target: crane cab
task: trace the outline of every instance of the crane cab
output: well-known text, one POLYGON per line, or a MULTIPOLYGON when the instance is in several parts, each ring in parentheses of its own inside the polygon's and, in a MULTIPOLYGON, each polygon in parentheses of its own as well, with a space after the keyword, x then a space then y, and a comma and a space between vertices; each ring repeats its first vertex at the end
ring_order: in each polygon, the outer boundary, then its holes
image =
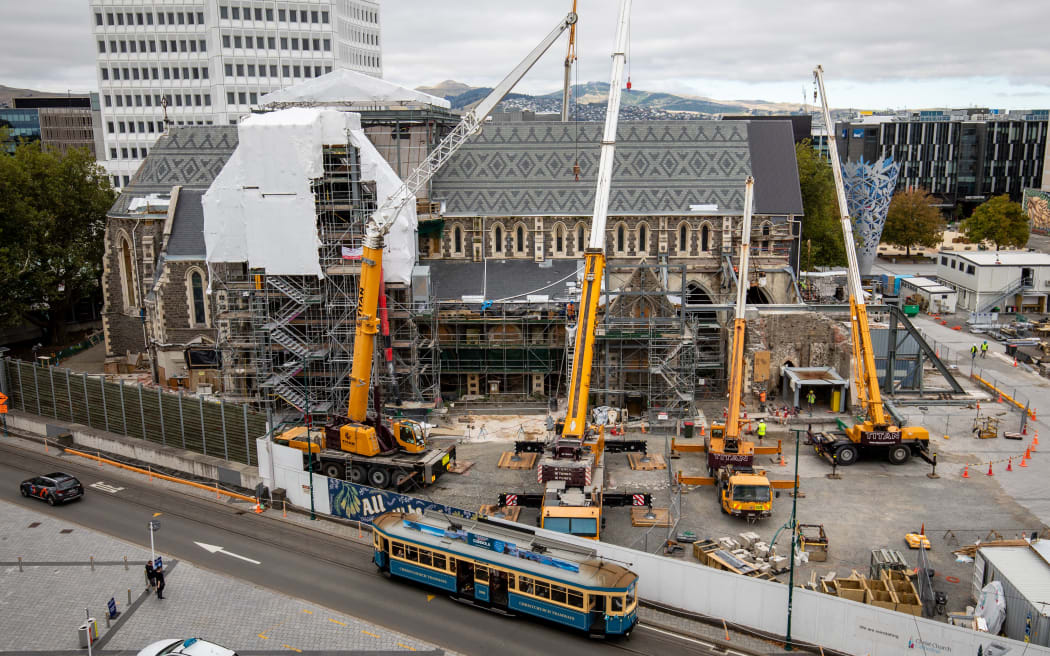
POLYGON ((392 422, 392 429, 395 439, 402 450, 406 453, 421 453, 427 450, 428 446, 424 430, 421 423, 407 419, 400 419, 392 422))
POLYGON ((733 473, 720 482, 719 499, 723 512, 734 516, 745 517, 766 518, 771 516, 773 491, 769 481, 764 474, 756 473, 733 473))

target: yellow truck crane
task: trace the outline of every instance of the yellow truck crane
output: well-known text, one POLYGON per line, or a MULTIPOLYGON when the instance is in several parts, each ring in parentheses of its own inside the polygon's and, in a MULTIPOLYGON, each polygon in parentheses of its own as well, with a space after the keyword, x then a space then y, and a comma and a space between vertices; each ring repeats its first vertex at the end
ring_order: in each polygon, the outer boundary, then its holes
MULTIPOLYGON (((829 138, 828 144, 848 265, 847 276, 852 336, 854 379, 858 397, 865 416, 864 420, 841 431, 814 433, 810 430, 809 437, 819 454, 833 464, 848 466, 856 462, 862 454, 883 455, 891 464, 904 464, 913 454, 934 465, 929 450, 929 433, 924 427, 902 427, 895 424, 883 405, 868 324, 867 308, 862 287, 854 239, 853 224, 848 211, 840 162, 835 138, 829 138)), ((833 137, 833 126, 825 91, 822 66, 818 66, 814 71, 815 81, 819 89, 822 112, 826 128, 833 137)))
POLYGON ((376 338, 380 323, 379 304, 382 282, 382 263, 385 238, 404 207, 415 200, 416 194, 433 176, 482 126, 489 114, 565 30, 575 25, 578 16, 571 11, 550 32, 482 101, 464 116, 460 122, 392 194, 384 200, 365 225, 347 416, 332 420, 321 432, 300 427, 276 437, 277 441, 310 453, 320 460, 321 471, 328 475, 382 488, 393 482, 400 486, 408 479, 416 479, 416 484, 429 485, 455 460, 455 447, 440 450, 429 448, 420 423, 406 419, 396 419, 387 427, 378 416, 368 417, 368 399, 372 391, 372 370, 376 338))
MULTIPOLYGON (((508 493, 500 495, 500 505, 517 505, 540 508, 540 526, 551 529, 599 540, 602 523, 602 507, 610 505, 651 505, 651 498, 645 494, 620 494, 605 492, 605 471, 601 458, 606 449, 639 450, 645 448, 623 444, 616 448, 606 444, 603 426, 592 426, 589 421, 589 399, 596 330, 605 264, 605 238, 619 109, 621 100, 629 26, 631 0, 620 0, 606 114, 600 152, 590 236, 586 251, 573 359, 568 388, 568 407, 559 437, 551 444, 551 457, 541 457, 537 472, 538 482, 544 485, 544 493, 508 493)), ((541 451, 544 446, 537 444, 534 450, 541 451)))
POLYGON ((755 454, 778 453, 779 447, 756 446, 753 442, 741 439, 741 415, 744 363, 744 345, 746 333, 746 295, 749 284, 750 238, 754 193, 754 179, 750 176, 745 180, 744 210, 742 224, 730 373, 729 394, 725 424, 713 424, 704 445, 685 449, 706 452, 709 477, 684 476, 679 470, 678 482, 690 485, 715 485, 720 507, 724 513, 747 518, 764 518, 771 516, 775 488, 792 488, 795 481, 769 481, 764 470, 754 468, 755 454))

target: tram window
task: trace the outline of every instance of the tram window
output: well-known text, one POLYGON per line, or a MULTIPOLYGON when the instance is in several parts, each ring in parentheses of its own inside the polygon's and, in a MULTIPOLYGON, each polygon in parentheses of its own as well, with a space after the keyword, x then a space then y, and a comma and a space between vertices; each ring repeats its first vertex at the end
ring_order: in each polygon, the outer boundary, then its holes
POLYGON ((477 582, 483 583, 487 583, 489 579, 489 573, 487 568, 482 566, 477 566, 475 570, 475 578, 477 582))
POLYGON ((455 573, 457 570, 457 564, 456 566, 457 561, 454 559, 450 558, 448 562, 450 572, 455 573))
POLYGON ((632 605, 635 601, 636 597, 636 585, 632 584, 632 586, 628 589, 627 598, 627 602, 628 606, 632 605))
POLYGON ((444 570, 446 567, 446 559, 444 555, 435 553, 433 556, 433 567, 444 570))
POLYGON ((514 588, 515 584, 515 574, 511 573, 507 573, 507 582, 508 588, 514 588))
POLYGON ((550 598, 550 586, 548 583, 541 581, 536 581, 534 594, 538 597, 545 598, 550 598))
POLYGON ((583 608, 583 597, 582 592, 570 589, 568 591, 567 602, 569 605, 578 608, 583 608))
POLYGON ((432 561, 431 552, 426 550, 420 549, 418 553, 418 561, 420 564, 429 566, 432 565, 432 561))
POLYGON ((406 545, 406 559, 413 562, 418 562, 418 549, 415 547, 410 545, 406 545))
POLYGON ((401 543, 393 543, 392 549, 392 553, 394 557, 401 558, 405 558, 404 545, 401 543))
POLYGON ((566 603, 567 597, 567 592, 565 588, 561 586, 552 585, 550 591, 550 597, 552 601, 563 603, 566 603))
POLYGON ((622 612, 624 605, 624 600, 623 596, 616 595, 618 596, 610 596, 610 610, 614 612, 622 612))
POLYGON ((518 590, 523 593, 532 594, 534 589, 533 580, 530 578, 522 576, 519 580, 518 586, 518 590))

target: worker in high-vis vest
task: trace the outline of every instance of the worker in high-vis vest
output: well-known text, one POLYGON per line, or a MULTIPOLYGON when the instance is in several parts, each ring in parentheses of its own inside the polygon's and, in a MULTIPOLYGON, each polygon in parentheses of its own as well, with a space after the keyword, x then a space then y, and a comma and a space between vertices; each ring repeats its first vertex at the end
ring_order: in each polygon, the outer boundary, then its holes
POLYGON ((813 413, 813 408, 815 404, 816 400, 815 392, 811 388, 807 395, 807 400, 809 407, 809 414, 812 415, 813 413))
POLYGON ((760 419, 757 426, 757 434, 760 441, 765 437, 766 433, 766 425, 764 419, 760 419))

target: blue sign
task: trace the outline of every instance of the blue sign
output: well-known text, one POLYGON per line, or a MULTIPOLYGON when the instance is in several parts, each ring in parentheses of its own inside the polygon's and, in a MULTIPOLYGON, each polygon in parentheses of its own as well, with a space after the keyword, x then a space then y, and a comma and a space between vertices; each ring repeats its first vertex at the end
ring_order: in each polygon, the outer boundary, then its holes
POLYGON ((412 496, 329 478, 329 497, 332 516, 369 523, 381 514, 394 511, 421 514, 425 511, 433 511, 466 519, 475 519, 477 515, 473 512, 420 499, 412 496))
POLYGON ((163 566, 162 557, 160 556, 156 556, 154 563, 154 570, 161 570, 163 566))
POLYGON ((116 599, 111 597, 107 604, 108 612, 110 618, 115 618, 117 615, 117 608, 115 600, 116 599))
POLYGON ((861 128, 857 128, 853 129, 852 137, 855 138, 862 138, 864 135, 864 130, 861 128))

